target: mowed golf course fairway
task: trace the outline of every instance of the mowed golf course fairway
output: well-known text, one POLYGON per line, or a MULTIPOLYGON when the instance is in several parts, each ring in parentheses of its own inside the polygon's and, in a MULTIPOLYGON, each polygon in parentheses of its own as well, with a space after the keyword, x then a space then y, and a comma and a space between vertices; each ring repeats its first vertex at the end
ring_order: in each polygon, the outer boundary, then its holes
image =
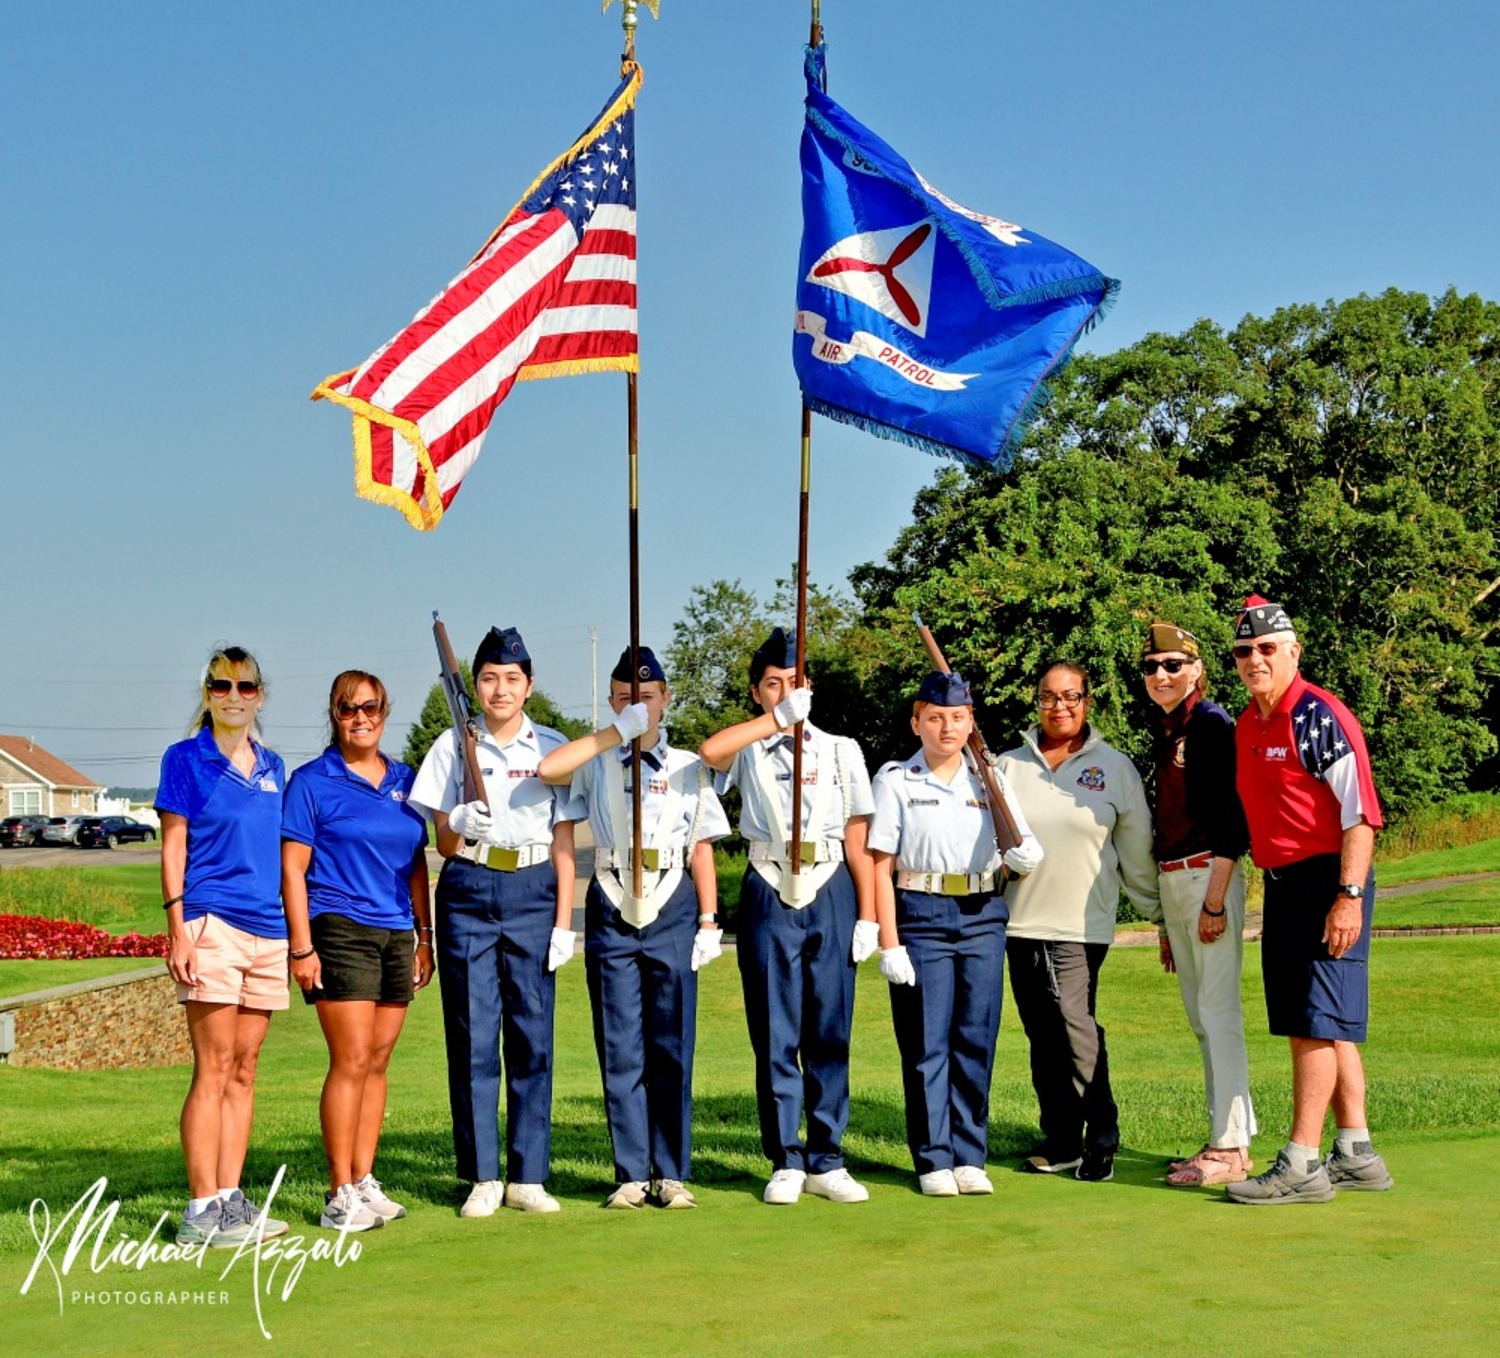
MULTIPOLYGON (((55 1224, 101 1173, 123 1206, 110 1238, 147 1235, 159 1213, 181 1214, 184 1185, 176 1128, 187 1068, 81 1074, 0 1068, 0 1354, 14 1355, 214 1353, 345 1354, 671 1354, 1492 1353, 1500 1340, 1500 936, 1378 940, 1374 943, 1370 1121, 1398 1184, 1389 1194, 1346 1194, 1329 1205, 1255 1209, 1225 1203, 1221 1190, 1173 1190, 1162 1183, 1166 1159, 1196 1149, 1203 1137, 1200 1063, 1172 979, 1159 972, 1154 947, 1114 949, 1101 976, 1101 1001, 1126 1139, 1112 1183, 1092 1184, 1014 1172, 1036 1135, 1024 1037, 1007 1000, 992 1102, 993 1198, 922 1199, 910 1170, 886 987, 872 963, 861 969, 848 1160, 873 1195, 867 1205, 767 1207, 734 956, 703 972, 696 1091, 695 1213, 601 1211, 612 1174, 580 962, 560 973, 553 1187, 565 1207, 561 1215, 458 1219, 437 992, 419 995, 392 1066, 390 1110, 377 1172, 411 1215, 361 1238, 359 1259, 307 1261, 287 1296, 293 1265, 262 1261, 258 1316, 252 1256, 210 1251, 200 1269, 183 1263, 90 1271, 88 1245, 62 1277, 67 1233, 41 1264, 26 1209, 41 1197, 55 1224), (141 1301, 142 1294, 177 1293, 188 1303, 141 1301)), ((314 1014, 298 1001, 274 1022, 261 1061, 257 1120, 245 1184, 261 1198, 280 1165, 288 1167, 273 1209, 312 1245, 324 1183, 316 1108, 326 1057, 314 1014)), ((1245 996, 1262 1164, 1286 1137, 1290 1072, 1283 1042, 1266 1036, 1257 948, 1247 946, 1245 996)))

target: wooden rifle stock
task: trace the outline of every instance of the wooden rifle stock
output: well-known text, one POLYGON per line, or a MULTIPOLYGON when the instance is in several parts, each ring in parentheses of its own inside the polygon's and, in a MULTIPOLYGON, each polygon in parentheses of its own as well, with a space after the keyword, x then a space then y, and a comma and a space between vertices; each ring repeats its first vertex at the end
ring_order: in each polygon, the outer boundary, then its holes
MULTIPOLYGON (((987 746, 976 722, 972 727, 966 749, 971 765, 979 774, 985 785, 997 846, 1001 854, 1021 844, 1021 837, 1012 813, 996 778, 987 746)), ((920 637, 936 670, 946 675, 952 672, 941 648, 930 630, 922 621, 919 614, 914 613, 913 617, 920 637)))
POLYGON ((477 756, 477 730, 472 705, 460 671, 444 624, 435 609, 433 615, 433 633, 439 657, 440 677, 448 704, 455 734, 463 753, 463 799, 465 803, 478 801, 488 806, 483 779, 477 756))

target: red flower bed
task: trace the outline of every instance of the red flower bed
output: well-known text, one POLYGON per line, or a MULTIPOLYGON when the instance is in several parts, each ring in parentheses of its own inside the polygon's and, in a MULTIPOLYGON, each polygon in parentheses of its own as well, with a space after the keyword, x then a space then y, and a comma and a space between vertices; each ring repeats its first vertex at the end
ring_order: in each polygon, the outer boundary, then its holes
POLYGON ((144 936, 134 932, 117 936, 83 923, 20 915, 0 914, 0 960, 82 959, 116 957, 165 957, 167 953, 167 938, 165 934, 144 936))

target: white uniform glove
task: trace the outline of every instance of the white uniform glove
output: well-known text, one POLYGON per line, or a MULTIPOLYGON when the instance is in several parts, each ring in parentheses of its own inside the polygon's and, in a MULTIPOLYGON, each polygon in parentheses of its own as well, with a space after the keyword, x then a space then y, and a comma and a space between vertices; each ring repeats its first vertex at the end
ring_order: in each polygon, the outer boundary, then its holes
POLYGON ((720 928, 700 929, 695 934, 691 960, 691 969, 696 972, 722 955, 723 930, 720 928))
POLYGON ((649 713, 645 703, 639 702, 627 706, 617 715, 612 725, 619 734, 622 745, 628 744, 645 733, 649 725, 649 713))
POLYGON ((549 972, 555 972, 570 961, 575 954, 576 938, 573 929, 563 928, 553 928, 550 938, 547 963, 549 972))
POLYGON ((493 825, 492 818, 484 803, 479 801, 457 805, 448 815, 449 828, 467 840, 482 841, 488 837, 493 825))
POLYGON ((1044 852, 1038 840, 1029 835, 1017 846, 1005 851, 1002 862, 1016 875, 1023 876, 1034 870, 1043 860, 1044 852))
POLYGON ((792 690, 773 710, 774 717, 780 729, 790 728, 807 717, 810 711, 812 696, 811 689, 803 687, 792 690))
POLYGON ((857 965, 874 955, 878 949, 879 927, 874 920, 857 920, 854 926, 852 949, 852 960, 857 965))
POLYGON ((893 985, 904 985, 915 986, 917 982, 916 973, 905 946, 898 946, 885 949, 881 952, 880 969, 883 976, 893 985))

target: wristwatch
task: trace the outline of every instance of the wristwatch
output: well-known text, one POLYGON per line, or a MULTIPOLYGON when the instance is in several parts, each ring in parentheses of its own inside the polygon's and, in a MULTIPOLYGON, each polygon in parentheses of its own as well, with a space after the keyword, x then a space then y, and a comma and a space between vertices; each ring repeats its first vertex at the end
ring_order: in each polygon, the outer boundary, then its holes
POLYGON ((1364 894, 1364 889, 1363 885, 1359 885, 1347 883, 1341 883, 1338 888, 1338 894, 1342 896, 1354 899, 1361 899, 1364 894))

